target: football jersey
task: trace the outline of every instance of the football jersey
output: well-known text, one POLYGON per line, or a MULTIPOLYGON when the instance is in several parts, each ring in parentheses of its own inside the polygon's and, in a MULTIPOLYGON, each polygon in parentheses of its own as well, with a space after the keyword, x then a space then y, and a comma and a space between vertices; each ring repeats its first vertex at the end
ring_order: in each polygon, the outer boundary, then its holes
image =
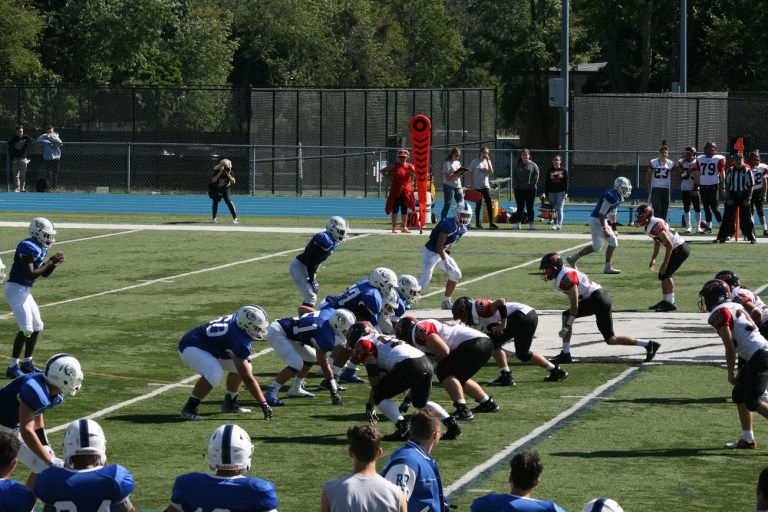
POLYGON ((187 347, 196 347, 209 353, 218 359, 230 359, 229 350, 240 359, 247 359, 251 354, 252 340, 236 323, 236 314, 231 314, 210 321, 193 329, 183 336, 179 344, 180 353, 187 347))
POLYGON ((258 478, 245 476, 227 477, 201 473, 190 473, 177 477, 172 490, 171 503, 184 512, 212 512, 216 510, 226 510, 230 512, 268 512, 277 510, 278 505, 275 487, 272 483, 258 478))
POLYGON ((441 233, 445 233, 447 237, 444 244, 444 250, 450 250, 452 246, 456 244, 459 240, 467 231, 467 227, 464 225, 457 224, 454 217, 449 217, 440 221, 432 230, 428 240, 424 246, 430 251, 438 253, 437 244, 441 233))
POLYGON ((768 342, 759 332, 758 328, 750 316, 741 305, 729 301, 718 305, 712 310, 708 319, 708 323, 717 330, 724 326, 728 326, 731 330, 736 350, 738 356, 747 361, 759 350, 768 350, 768 342))
POLYGON ((296 257, 301 263, 314 272, 316 272, 322 262, 324 262, 334 251, 339 245, 326 230, 315 234, 306 246, 303 252, 296 257))
POLYGON ((691 161, 680 159, 677 164, 677 168, 681 179, 680 189, 684 191, 690 191, 694 190, 696 181, 695 176, 697 163, 695 159, 691 161))
POLYGON ((36 500, 35 495, 24 485, 11 479, 0 479, 0 511, 7 512, 31 512, 35 506, 36 500))
POLYGON ((660 243, 659 237, 662 232, 665 232, 672 243, 673 248, 677 248, 685 242, 675 229, 662 219, 654 217, 653 216, 644 228, 645 233, 655 241, 655 242, 660 243))
POLYGON ((768 174, 768 164, 761 163, 756 166, 752 167, 753 177, 754 175, 755 188, 754 195, 761 194, 764 186, 764 183, 768 174))
POLYGON ((472 310, 472 315, 473 325, 477 326, 480 331, 487 333, 489 332, 488 326, 500 322, 502 317, 506 318, 515 311, 521 311, 524 315, 534 309, 525 304, 513 302, 506 302, 504 308, 499 308, 495 313, 491 314, 491 304, 494 302, 486 298, 474 299, 474 304, 472 310))
POLYGON ((36 270, 43 265, 48 252, 47 248, 40 245, 32 239, 28 238, 20 242, 16 249, 10 272, 8 281, 27 287, 32 287, 36 279, 27 277, 24 268, 25 265, 22 260, 22 256, 27 256, 33 258, 33 266, 36 270))
POLYGON ((119 465, 109 465, 97 468, 77 470, 73 469, 52 467, 45 470, 39 474, 34 487, 34 492, 42 502, 59 510, 112 512, 116 510, 116 506, 128 498, 135 487, 134 480, 130 472, 125 468, 119 465))
POLYGON ((711 157, 707 157, 706 155, 700 155, 696 160, 697 169, 700 174, 700 185, 718 185, 720 176, 724 174, 726 169, 725 162, 725 157, 721 155, 715 155, 711 157))
POLYGON ((357 282, 345 291, 342 295, 334 296, 327 296, 324 301, 323 309, 334 309, 345 308, 353 312, 358 319, 365 319, 370 316, 370 323, 374 325, 378 325, 378 320, 384 301, 379 290, 370 284, 369 280, 365 279, 357 282))
POLYGON ((13 380, 0 390, 0 425, 12 429, 19 427, 19 403, 22 402, 38 415, 62 402, 64 397, 62 393, 51 396, 43 373, 37 372, 24 375, 13 380))
POLYGON ((597 218, 599 214, 603 214, 603 216, 607 218, 609 213, 617 209, 624 199, 615 189, 611 188, 606 190, 598 200, 598 201, 590 216, 597 218))
POLYGON ((470 507, 470 512, 565 512, 565 510, 556 504, 550 501, 540 500, 518 496, 510 494, 491 494, 474 499, 470 507))
POLYGON ((308 346, 320 349, 324 352, 328 352, 332 350, 336 344, 336 336, 331 326, 329 321, 335 310, 328 307, 324 309, 306 314, 299 317, 285 318, 277 320, 278 324, 282 327, 287 337, 292 340, 308 346))
POLYGON ((364 362, 367 357, 371 356, 376 358, 378 366, 389 372, 399 363, 405 360, 423 357, 423 352, 416 348, 396 338, 389 336, 372 334, 358 340, 353 349, 353 360, 364 362))
POLYGON ((452 352, 455 349, 464 342, 472 339, 481 338, 487 338, 487 335, 475 329, 459 324, 455 325, 451 325, 435 320, 430 320, 419 321, 414 327, 413 332, 414 346, 425 353, 431 353, 426 346, 426 340, 429 335, 434 333, 441 337, 452 352))
POLYGON ((750 290, 744 287, 739 286, 733 288, 731 291, 731 298, 733 301, 738 303, 749 302, 753 304, 758 308, 762 310, 764 315, 768 313, 767 309, 768 307, 761 298, 750 290))
POLYGON ((586 299, 595 291, 602 288, 598 283, 594 282, 585 274, 576 269, 563 267, 553 282, 555 288, 567 294, 569 290, 575 286, 577 287, 580 300, 586 299))
POLYGON ((671 178, 672 170, 675 165, 673 161, 668 159, 663 162, 659 157, 650 161, 649 167, 652 169, 651 180, 651 188, 671 188, 671 178))

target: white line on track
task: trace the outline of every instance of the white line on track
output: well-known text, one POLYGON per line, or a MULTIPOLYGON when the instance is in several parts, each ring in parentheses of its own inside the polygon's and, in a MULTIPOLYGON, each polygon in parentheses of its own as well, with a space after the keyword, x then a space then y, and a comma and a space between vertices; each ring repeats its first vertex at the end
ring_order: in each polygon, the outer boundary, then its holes
POLYGON ((603 392, 612 386, 625 380, 633 373, 640 369, 640 367, 633 367, 626 370, 618 376, 599 387, 565 411, 533 430, 528 434, 510 444, 485 462, 472 469, 445 489, 446 498, 479 477, 483 472, 504 461, 516 450, 523 445, 577 413, 591 401, 596 398, 603 392))

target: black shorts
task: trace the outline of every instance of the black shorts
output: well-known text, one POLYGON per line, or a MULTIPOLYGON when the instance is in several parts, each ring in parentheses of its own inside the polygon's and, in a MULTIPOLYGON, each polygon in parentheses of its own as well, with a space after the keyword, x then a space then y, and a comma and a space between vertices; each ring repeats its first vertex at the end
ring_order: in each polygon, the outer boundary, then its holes
POLYGON ((538 316, 536 311, 532 310, 526 314, 519 310, 517 310, 508 315, 505 330, 500 334, 496 334, 490 333, 489 336, 495 349, 501 348, 506 343, 511 340, 514 340, 515 351, 517 358, 522 359, 521 355, 528 354, 538 325, 538 316))
POLYGON ((735 404, 745 404, 748 410, 755 411, 760 403, 760 397, 765 391, 768 384, 768 353, 764 350, 758 350, 746 363, 743 368, 739 370, 736 383, 732 391, 732 398, 735 404))
POLYGON ((459 380, 462 384, 473 377, 490 358, 493 350, 493 345, 489 338, 485 337, 481 337, 468 340, 462 343, 438 364, 435 373, 440 383, 447 377, 452 376, 459 380))
MULTIPOLYGON (((578 318, 595 315, 597 326, 605 341, 608 341, 614 334, 612 319, 612 305, 611 298, 604 289, 600 288, 592 293, 588 298, 579 301, 579 305, 578 312, 576 316, 578 318)), ((566 314, 570 313, 566 310, 566 314)))
POLYGON ((658 275, 659 280, 664 280, 672 277, 675 272, 679 269, 682 264, 690 255, 690 248, 686 241, 682 244, 674 249, 671 256, 665 273, 663 275, 660 271, 658 275))
POLYGON ((423 408, 429 399, 432 387, 433 367, 427 355, 419 357, 407 359, 395 365, 392 370, 380 382, 373 390, 374 402, 377 404, 386 399, 394 397, 410 389, 413 405, 418 408, 423 408))

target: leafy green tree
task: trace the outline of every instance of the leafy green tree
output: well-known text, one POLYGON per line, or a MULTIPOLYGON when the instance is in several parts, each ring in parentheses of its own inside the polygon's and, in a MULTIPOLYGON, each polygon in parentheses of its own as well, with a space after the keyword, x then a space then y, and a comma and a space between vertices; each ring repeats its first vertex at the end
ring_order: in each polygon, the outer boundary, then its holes
POLYGON ((26 1, 0 0, 0 83, 34 83, 47 79, 53 79, 52 75, 43 68, 38 51, 38 42, 45 25, 45 21, 35 9, 26 1))

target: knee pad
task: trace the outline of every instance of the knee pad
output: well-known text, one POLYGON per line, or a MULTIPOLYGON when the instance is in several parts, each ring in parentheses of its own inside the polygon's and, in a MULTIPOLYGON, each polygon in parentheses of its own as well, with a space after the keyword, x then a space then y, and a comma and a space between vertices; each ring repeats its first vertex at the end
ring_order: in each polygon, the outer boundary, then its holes
POLYGON ((520 361, 525 362, 529 362, 532 357, 532 353, 531 351, 523 352, 518 352, 516 351, 515 355, 520 361))

